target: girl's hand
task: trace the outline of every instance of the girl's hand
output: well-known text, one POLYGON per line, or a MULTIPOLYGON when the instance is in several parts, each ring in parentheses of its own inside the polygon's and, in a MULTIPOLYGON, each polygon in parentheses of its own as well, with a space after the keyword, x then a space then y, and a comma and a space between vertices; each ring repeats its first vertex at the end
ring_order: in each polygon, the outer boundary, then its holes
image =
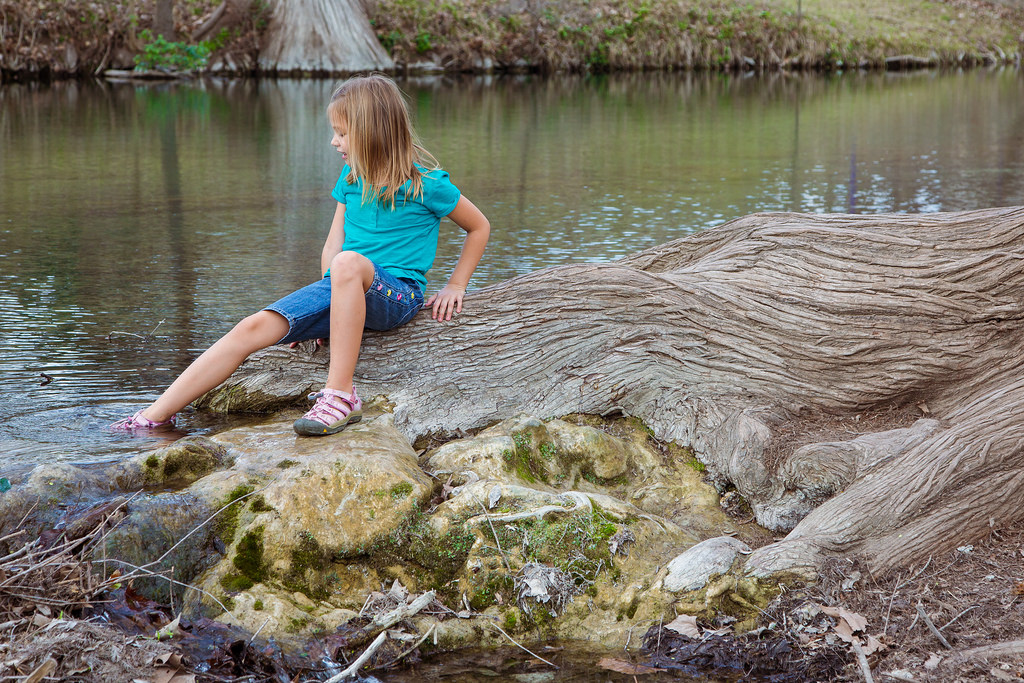
POLYGON ((426 302, 426 306, 432 306, 432 318, 439 321, 446 320, 451 320, 453 312, 460 313, 462 309, 462 305, 465 292, 465 287, 460 287, 456 285, 448 284, 441 290, 429 298, 426 302))

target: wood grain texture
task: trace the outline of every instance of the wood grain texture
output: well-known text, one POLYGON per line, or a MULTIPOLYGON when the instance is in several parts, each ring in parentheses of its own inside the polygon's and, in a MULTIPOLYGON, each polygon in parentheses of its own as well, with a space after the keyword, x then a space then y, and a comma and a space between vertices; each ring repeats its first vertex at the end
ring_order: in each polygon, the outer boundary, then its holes
MULTIPOLYGON (((970 212, 920 215, 839 215, 757 214, 608 263, 556 267, 534 272, 472 293, 460 318, 438 325, 425 314, 399 330, 366 336, 356 380, 362 395, 386 394, 395 407, 396 424, 410 437, 475 429, 523 411, 544 418, 573 412, 604 413, 617 409, 645 420, 658 437, 692 447, 721 484, 731 483, 749 500, 760 522, 774 529, 794 529, 791 541, 812 545, 790 555, 839 550, 878 552, 901 563, 937 545, 953 526, 960 535, 979 535, 989 523, 987 511, 965 516, 966 504, 1013 518, 1024 499, 1021 468, 1024 333, 1024 206, 970 212), (765 463, 765 449, 780 424, 810 414, 850 415, 884 406, 927 406, 929 421, 912 431, 894 430, 848 446, 840 439, 803 447, 793 465, 765 463), (807 514, 832 492, 839 495, 807 514)), ((212 409, 271 410, 297 399, 324 381, 326 356, 275 348, 256 354, 227 382, 198 402, 212 409)))

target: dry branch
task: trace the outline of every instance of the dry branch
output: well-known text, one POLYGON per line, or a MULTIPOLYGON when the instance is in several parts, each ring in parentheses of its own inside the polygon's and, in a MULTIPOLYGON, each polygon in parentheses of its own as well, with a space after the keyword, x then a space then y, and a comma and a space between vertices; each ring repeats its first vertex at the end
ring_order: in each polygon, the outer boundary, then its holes
POLYGON ((1024 654, 1024 640, 1016 640, 968 649, 959 653, 962 657, 984 659, 993 657, 1014 656, 1018 656, 1024 654))

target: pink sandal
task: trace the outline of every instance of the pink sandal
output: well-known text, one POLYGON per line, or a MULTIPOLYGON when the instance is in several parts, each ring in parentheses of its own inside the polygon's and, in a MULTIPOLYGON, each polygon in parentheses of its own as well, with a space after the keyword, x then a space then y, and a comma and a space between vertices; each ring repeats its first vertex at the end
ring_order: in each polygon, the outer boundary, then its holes
POLYGON ((150 420, 142 416, 143 409, 138 411, 130 417, 118 421, 110 425, 109 429, 120 431, 134 431, 146 429, 151 429, 163 427, 173 427, 175 417, 173 414, 167 421, 158 422, 150 420))
POLYGON ((361 408, 362 404, 353 387, 352 394, 325 388, 317 396, 315 405, 301 418, 295 421, 294 428, 299 435, 310 436, 323 436, 337 433, 344 429, 348 424, 360 421, 362 416, 361 408))

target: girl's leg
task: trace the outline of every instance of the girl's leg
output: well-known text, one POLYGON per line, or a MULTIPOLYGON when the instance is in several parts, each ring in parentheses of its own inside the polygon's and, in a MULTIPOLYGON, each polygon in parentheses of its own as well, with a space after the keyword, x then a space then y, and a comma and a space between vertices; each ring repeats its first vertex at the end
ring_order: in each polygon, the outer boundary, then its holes
POLYGON ((353 375, 360 348, 366 313, 366 293, 374 280, 374 266, 370 260, 354 252, 342 252, 331 261, 330 341, 330 363, 326 385, 312 408, 294 424, 295 432, 305 436, 321 436, 337 433, 349 424, 360 420, 362 403, 354 393, 353 375))
POLYGON ((365 296, 374 279, 374 265, 369 259, 354 252, 341 252, 331 261, 330 359, 330 363, 326 388, 351 394, 353 390, 353 375, 359 352, 366 314, 365 296))
POLYGON ((247 357, 255 351, 274 344, 289 332, 289 322, 277 312, 263 310, 244 319, 196 359, 168 388, 152 405, 142 411, 142 416, 155 422, 164 422, 189 403, 228 378, 247 357))

